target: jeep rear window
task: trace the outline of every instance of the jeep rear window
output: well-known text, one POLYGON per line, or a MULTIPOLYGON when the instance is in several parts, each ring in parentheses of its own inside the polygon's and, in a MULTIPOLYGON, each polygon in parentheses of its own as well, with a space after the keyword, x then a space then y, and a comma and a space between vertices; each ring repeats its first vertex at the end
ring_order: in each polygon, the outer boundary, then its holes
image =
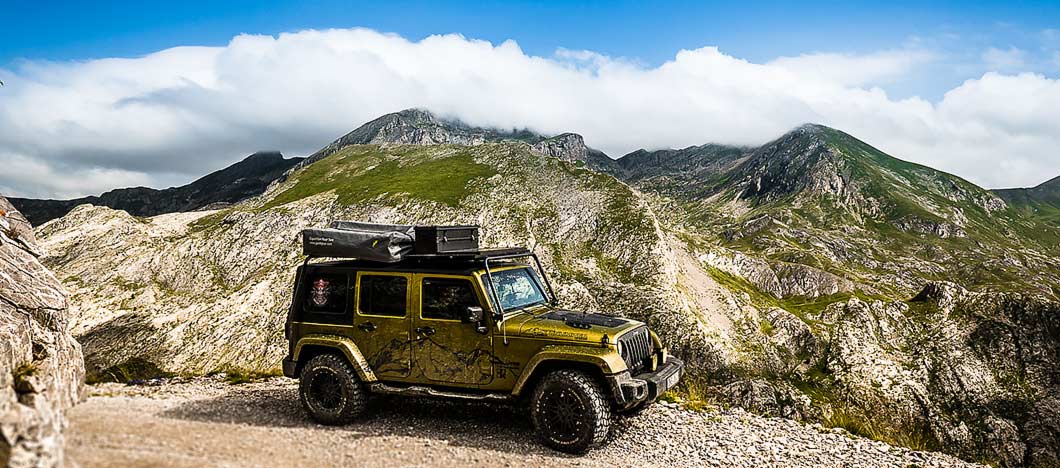
POLYGON ((346 312, 348 291, 347 276, 343 274, 311 274, 308 279, 308 289, 305 299, 304 310, 310 313, 337 314, 342 314, 346 312))
POLYGON ((473 306, 480 306, 479 302, 471 282, 465 279, 437 278, 424 278, 422 285, 422 317, 428 319, 459 320, 467 314, 467 308, 473 306))
POLYGON ((371 315, 401 317, 405 316, 407 307, 407 295, 408 279, 403 276, 377 275, 362 275, 360 279, 359 300, 359 313, 363 315, 371 315))

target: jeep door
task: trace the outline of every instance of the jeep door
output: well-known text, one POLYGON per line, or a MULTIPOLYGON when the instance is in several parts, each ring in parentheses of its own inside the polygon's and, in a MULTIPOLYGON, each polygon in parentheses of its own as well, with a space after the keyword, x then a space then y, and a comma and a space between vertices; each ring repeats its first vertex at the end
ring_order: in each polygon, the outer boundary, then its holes
POLYGON ((356 276, 357 288, 354 322, 354 339, 370 367, 379 378, 402 380, 409 376, 411 368, 411 349, 412 287, 412 275, 407 273, 367 272, 358 272, 356 276))
POLYGON ((493 379, 492 342, 489 332, 483 333, 477 330, 476 323, 465 323, 468 307, 484 307, 485 301, 469 276, 418 274, 414 277, 418 290, 418 312, 413 319, 414 346, 413 351, 415 378, 425 383, 440 385, 486 385, 493 379))

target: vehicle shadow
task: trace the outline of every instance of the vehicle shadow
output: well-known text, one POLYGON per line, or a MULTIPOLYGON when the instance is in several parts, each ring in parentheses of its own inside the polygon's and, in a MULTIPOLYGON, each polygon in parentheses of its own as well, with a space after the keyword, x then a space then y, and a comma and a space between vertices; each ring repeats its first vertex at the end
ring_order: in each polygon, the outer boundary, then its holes
POLYGON ((538 445, 526 411, 516 406, 470 402, 457 402, 437 399, 387 396, 372 396, 368 414, 346 426, 332 427, 321 425, 310 419, 301 406, 296 385, 280 388, 251 384, 228 387, 222 396, 184 403, 162 412, 160 417, 192 421, 327 431, 346 431, 347 437, 360 438, 392 436, 409 437, 474 448, 502 451, 507 453, 530 454, 560 458, 573 457, 538 445))

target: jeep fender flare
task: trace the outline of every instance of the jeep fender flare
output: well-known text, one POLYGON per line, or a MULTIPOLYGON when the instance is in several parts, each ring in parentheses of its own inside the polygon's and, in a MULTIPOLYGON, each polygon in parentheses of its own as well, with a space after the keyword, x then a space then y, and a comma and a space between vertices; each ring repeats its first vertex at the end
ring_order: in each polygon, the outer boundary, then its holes
POLYGON ((583 346, 565 345, 549 345, 544 347, 532 357, 518 378, 512 390, 512 395, 517 396, 523 391, 524 387, 530 380, 536 370, 544 363, 567 363, 589 364, 599 369, 604 377, 627 371, 626 362, 611 348, 583 346))
POLYGON ((303 349, 307 347, 318 347, 331 348, 341 352, 351 364, 363 382, 374 382, 378 380, 368 363, 355 343, 351 340, 342 336, 332 335, 310 335, 300 339, 295 346, 293 354, 294 361, 301 363, 303 361, 302 356, 303 349))

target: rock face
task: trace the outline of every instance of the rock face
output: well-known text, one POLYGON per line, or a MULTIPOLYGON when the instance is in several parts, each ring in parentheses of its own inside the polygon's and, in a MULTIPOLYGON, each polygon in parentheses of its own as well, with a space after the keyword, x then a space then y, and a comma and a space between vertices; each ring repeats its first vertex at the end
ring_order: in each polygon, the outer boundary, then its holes
POLYGON ((591 148, 586 145, 582 136, 574 133, 565 133, 542 140, 531 145, 533 150, 541 154, 565 161, 581 164, 598 171, 610 172, 616 168, 616 161, 600 151, 591 148))
POLYGON ((1060 467, 1060 329, 1060 304, 1018 294, 969 292, 952 283, 930 283, 916 298, 909 302, 866 302, 856 299, 830 306, 819 318, 832 327, 826 341, 829 351, 821 369, 837 405, 854 403, 869 418, 887 422, 887 429, 920 435, 933 446, 943 447, 965 458, 994 460, 1005 466, 1060 467))
POLYGON ((80 346, 70 335, 67 303, 62 284, 36 258, 36 242, 29 223, 5 198, 0 197, 0 462, 6 466, 60 466, 64 461, 62 432, 65 425, 63 411, 79 401, 84 372, 80 346))
POLYGON ((17 208, 36 226, 64 215, 78 205, 91 204, 122 210, 136 216, 151 216, 167 213, 193 211, 207 207, 231 204, 262 193, 272 183, 292 167, 301 162, 303 158, 286 159, 278 152, 258 152, 233 165, 205 176, 187 185, 161 190, 141 187, 112 190, 101 195, 69 200, 47 200, 12 198, 10 202, 17 208))
POLYGON ((584 142, 584 139, 579 135, 571 133, 565 133, 554 137, 546 139, 532 145, 532 148, 541 154, 570 162, 587 160, 589 151, 584 142))

